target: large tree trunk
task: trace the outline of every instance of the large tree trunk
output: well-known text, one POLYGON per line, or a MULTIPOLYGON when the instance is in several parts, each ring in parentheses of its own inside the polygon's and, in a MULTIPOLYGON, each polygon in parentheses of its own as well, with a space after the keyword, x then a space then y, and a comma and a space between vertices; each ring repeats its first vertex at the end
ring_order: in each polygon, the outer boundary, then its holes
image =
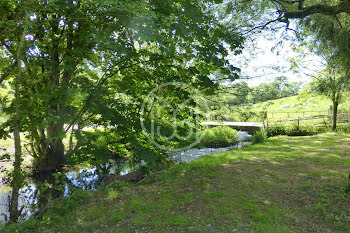
POLYGON ((49 143, 49 148, 47 152, 47 158, 48 166, 49 168, 53 168, 56 170, 61 170, 61 169, 65 162, 65 158, 64 156, 65 150, 64 145, 62 140, 63 124, 64 123, 58 123, 50 125, 49 126, 47 130, 47 134, 49 138, 54 138, 53 142, 49 143))
POLYGON ((64 166, 65 160, 65 150, 61 134, 63 130, 63 123, 50 123, 47 132, 47 138, 51 139, 53 140, 46 144, 46 148, 43 153, 38 156, 35 166, 36 175, 41 178, 45 178, 50 177, 53 173, 57 171, 61 171, 62 167, 64 166))
MULTIPOLYGON (((57 96, 53 96, 47 103, 47 110, 48 116, 54 116, 54 118, 49 120, 47 130, 46 128, 45 148, 38 157, 37 162, 35 169, 40 178, 45 178, 50 177, 53 172, 60 171, 65 162, 64 153, 65 152, 64 145, 62 141, 63 129, 64 125, 63 120, 63 109, 60 103, 58 103, 64 96, 59 95, 57 96)), ((48 88, 54 89, 58 89, 62 85, 62 81, 60 67, 60 43, 59 39, 54 36, 52 38, 52 62, 51 67, 49 67, 51 75, 48 81, 48 88)), ((51 26, 54 35, 59 33, 58 25, 56 21, 53 21, 51 26)), ((57 14, 53 17, 60 18, 57 14)))

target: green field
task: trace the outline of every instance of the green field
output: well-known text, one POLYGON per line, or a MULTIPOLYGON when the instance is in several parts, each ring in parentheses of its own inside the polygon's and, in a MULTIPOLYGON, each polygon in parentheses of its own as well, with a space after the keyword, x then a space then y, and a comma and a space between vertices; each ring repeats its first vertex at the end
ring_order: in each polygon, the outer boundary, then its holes
POLYGON ((119 183, 113 183, 101 191, 81 191, 68 198, 56 201, 43 216, 41 221, 33 218, 22 225, 8 227, 4 232, 170 232, 350 232, 350 194, 346 192, 348 188, 348 173, 350 169, 350 134, 328 133, 309 137, 289 137, 281 136, 268 139, 265 143, 200 158, 191 163, 179 165, 150 177, 135 185, 127 185, 119 183))
MULTIPOLYGON (((222 105, 216 110, 212 112, 212 120, 251 122, 265 122, 269 121, 271 124, 290 125, 297 124, 297 122, 293 121, 277 123, 275 122, 287 119, 294 119, 310 117, 310 116, 325 115, 331 114, 328 109, 332 103, 330 99, 320 95, 316 95, 312 97, 305 97, 295 96, 272 100, 255 104, 240 106, 234 106, 222 105)), ((300 125, 326 125, 330 128, 331 122, 330 118, 325 117, 322 119, 300 120, 300 125)), ((340 113, 350 113, 350 98, 344 98, 338 109, 340 113)))
MULTIPOLYGON (((324 118, 304 120, 296 121, 288 121, 286 122, 282 120, 294 118, 295 119, 299 118, 304 119, 311 116, 323 115, 332 114, 332 112, 329 112, 329 108, 332 103, 328 98, 318 95, 320 96, 316 96, 308 98, 301 98, 298 96, 289 97, 277 100, 271 101, 266 102, 253 105, 253 109, 256 109, 256 111, 267 111, 267 120, 271 126, 276 125, 280 125, 289 126, 293 125, 308 126, 310 125, 315 126, 325 126, 330 128, 332 123, 330 118, 324 117, 324 118)), ((339 108, 339 113, 350 113, 350 108, 349 99, 344 99, 339 108)), ((339 123, 338 124, 341 128, 342 124, 342 119, 338 119, 339 123)))
MULTIPOLYGON (((328 113, 328 109, 332 103, 330 99, 320 95, 308 98, 300 98, 299 96, 295 96, 278 99, 260 103, 252 105, 251 108, 257 111, 268 111, 268 117, 272 117, 272 113, 278 113, 274 114, 274 118, 278 118, 279 116, 284 117, 288 115, 287 113, 294 113, 297 115, 302 116, 302 113, 305 112, 305 116, 308 115, 314 115, 319 113, 319 112, 324 114, 328 113), (282 105, 291 105, 291 107, 287 107, 283 108, 282 105), (294 103, 295 107, 292 107, 294 103), (283 114, 280 112, 285 112, 283 114), (306 105, 302 104, 306 103, 306 105)), ((350 100, 345 98, 341 104, 340 103, 339 110, 341 112, 349 112, 350 108, 350 100)), ((290 114, 291 118, 294 114, 290 114)))
MULTIPOLYGON (((282 114, 281 112, 291 113, 295 113, 300 115, 304 112, 315 112, 315 114, 319 112, 327 113, 330 105, 331 105, 331 101, 323 96, 319 96, 313 97, 309 99, 301 99, 297 96, 291 96, 293 97, 288 97, 276 100, 269 101, 252 105, 252 109, 259 111, 268 111, 268 117, 275 118, 278 116, 285 117, 281 115, 289 116, 286 114, 282 114), (291 107, 282 108, 283 105, 291 105, 291 107), (303 107, 304 102, 307 104, 303 107), (276 113, 273 117, 272 113, 276 113), (295 107, 292 105, 295 104, 295 107)), ((290 118, 291 116, 294 114, 290 114, 290 118)))

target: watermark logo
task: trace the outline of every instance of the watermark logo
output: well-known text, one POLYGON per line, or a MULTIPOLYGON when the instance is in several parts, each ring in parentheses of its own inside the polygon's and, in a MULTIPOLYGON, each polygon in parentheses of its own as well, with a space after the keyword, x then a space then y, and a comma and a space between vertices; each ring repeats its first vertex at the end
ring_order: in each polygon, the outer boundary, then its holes
POLYGON ((201 126, 200 122, 209 120, 209 107, 206 100, 200 92, 195 88, 188 84, 180 82, 168 82, 158 86, 148 93, 141 107, 141 126, 148 139, 156 146, 161 149, 173 152, 181 151, 189 149, 196 145, 201 141, 202 134, 197 133, 201 126), (171 146, 173 144, 180 141, 189 143, 179 148, 179 146, 175 147, 171 146), (188 96, 183 93, 192 93, 188 96))

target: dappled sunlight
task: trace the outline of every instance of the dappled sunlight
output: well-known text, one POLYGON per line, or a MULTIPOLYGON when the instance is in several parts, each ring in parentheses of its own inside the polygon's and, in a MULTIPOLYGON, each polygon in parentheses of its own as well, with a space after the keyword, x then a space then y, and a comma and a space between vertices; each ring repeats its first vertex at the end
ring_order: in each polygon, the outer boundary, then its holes
POLYGON ((350 162, 344 164, 345 158, 340 158, 337 154, 343 151, 344 147, 334 147, 333 153, 329 153, 329 148, 336 140, 322 135, 312 137, 270 138, 267 142, 248 147, 219 153, 199 158, 193 162, 180 164, 164 172, 150 176, 140 183, 116 192, 109 186, 108 190, 98 192, 84 201, 86 208, 81 207, 75 212, 69 213, 71 218, 82 226, 100 223, 98 219, 104 219, 108 222, 117 222, 118 226, 129 230, 130 225, 137 226, 147 229, 151 226, 161 226, 164 231, 169 227, 190 227, 194 224, 205 232, 209 223, 217 229, 223 224, 232 222, 241 224, 236 229, 248 229, 262 223, 272 227, 268 232, 274 232, 275 226, 284 226, 288 229, 280 232, 297 232, 301 221, 304 229, 313 229, 313 224, 320 225, 331 232, 332 226, 327 223, 325 215, 320 210, 326 207, 331 216, 336 216, 344 222, 344 216, 349 216, 350 199, 346 197, 342 199, 343 192, 340 187, 345 181, 347 173, 350 169, 350 162), (325 145, 321 144, 319 138, 327 138, 325 145), (97 195, 99 201, 95 201, 97 195))
POLYGON ((237 164, 231 164, 225 163, 220 166, 227 168, 228 167, 235 167, 233 166, 237 164))
POLYGON ((215 166, 219 164, 227 164, 231 161, 232 162, 238 160, 246 160, 258 162, 265 161, 278 165, 283 164, 283 160, 289 163, 295 160, 306 159, 310 160, 321 159, 316 163, 321 163, 322 160, 331 160, 332 165, 344 162, 337 159, 344 159, 343 155, 344 153, 344 147, 335 147, 334 144, 342 145, 343 144, 331 136, 334 134, 327 134, 305 137, 279 137, 271 138, 265 143, 252 146, 245 148, 220 153, 196 160, 194 164, 201 166, 215 166), (321 148, 320 145, 324 145, 321 148))
POLYGON ((271 164, 278 165, 284 165, 282 163, 275 161, 271 160, 273 161, 270 161, 271 164))
POLYGON ((320 144, 324 143, 324 141, 318 140, 314 140, 313 143, 316 144, 320 144))
POLYGON ((305 173, 300 173, 296 174, 299 176, 303 176, 304 177, 309 176, 305 173))

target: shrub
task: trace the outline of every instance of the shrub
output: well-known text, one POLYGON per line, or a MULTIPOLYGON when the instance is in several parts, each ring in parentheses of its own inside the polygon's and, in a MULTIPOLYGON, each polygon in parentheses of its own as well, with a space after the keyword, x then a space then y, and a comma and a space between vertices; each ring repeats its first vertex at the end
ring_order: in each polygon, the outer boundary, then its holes
POLYGON ((255 133, 252 137, 252 143, 255 144, 264 142, 267 138, 267 135, 265 130, 261 130, 256 132, 255 133))
POLYGON ((299 127, 296 125, 294 125, 289 127, 288 126, 286 134, 289 136, 308 136, 315 135, 319 133, 321 133, 325 131, 323 127, 316 127, 309 125, 299 127))
POLYGON ((337 129, 338 132, 349 133, 350 133, 350 123, 344 123, 342 124, 338 124, 337 129))
POLYGON ((310 125, 306 125, 300 126, 296 125, 286 126, 276 125, 266 129, 265 128, 267 137, 278 136, 278 135, 297 136, 308 136, 315 135, 319 133, 327 132, 327 128, 321 127, 317 127, 310 125))
POLYGON ((199 146, 204 147, 226 147, 238 142, 238 132, 235 130, 227 126, 216 126, 218 127, 211 128, 204 131, 199 146))
POLYGON ((284 127, 280 125, 276 125, 265 129, 266 130, 266 134, 268 138, 269 137, 281 135, 286 135, 286 127, 284 127))

